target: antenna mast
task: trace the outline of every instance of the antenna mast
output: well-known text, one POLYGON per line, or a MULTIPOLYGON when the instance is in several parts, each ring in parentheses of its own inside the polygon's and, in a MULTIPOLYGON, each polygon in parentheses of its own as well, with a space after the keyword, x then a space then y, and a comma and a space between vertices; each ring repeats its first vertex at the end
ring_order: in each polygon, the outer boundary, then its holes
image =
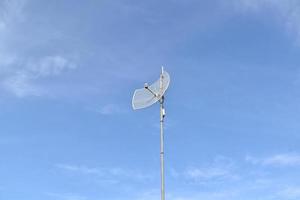
POLYGON ((138 109, 145 108, 150 106, 158 101, 159 101, 160 105, 160 164, 161 184, 161 200, 165 200, 165 184, 164 163, 164 123, 165 113, 164 102, 165 98, 164 95, 168 87, 170 82, 170 78, 169 74, 165 71, 164 70, 163 66, 162 66, 159 80, 149 86, 146 82, 144 88, 139 89, 135 90, 133 97, 132 102, 133 109, 138 109))
MULTIPOLYGON (((159 101, 160 103, 160 156, 161 174, 161 200, 165 200, 165 183, 164 166, 164 119, 165 115, 164 102, 164 94, 159 101)), ((162 89, 163 85, 163 81, 164 75, 163 77, 164 70, 162 65, 162 69, 160 77, 160 89, 162 89)))

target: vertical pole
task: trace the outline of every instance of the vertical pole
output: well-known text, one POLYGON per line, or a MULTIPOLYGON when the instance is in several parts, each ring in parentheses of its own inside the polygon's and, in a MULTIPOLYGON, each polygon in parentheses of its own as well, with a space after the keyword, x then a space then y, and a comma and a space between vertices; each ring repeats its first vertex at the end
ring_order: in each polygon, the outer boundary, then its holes
MULTIPOLYGON (((165 116, 164 99, 165 99, 163 95, 159 101, 160 105, 160 164, 161 188, 161 200, 165 200, 165 172, 164 153, 164 120, 165 116)), ((163 75, 164 71, 164 67, 162 65, 161 69, 160 80, 159 88, 161 92, 163 88, 163 81, 164 77, 163 75)))
POLYGON ((165 200, 165 189, 164 172, 164 134, 163 130, 164 114, 163 97, 160 102, 160 153, 161 171, 161 200, 165 200))
MULTIPOLYGON (((165 113, 164 106, 164 96, 162 96, 159 102, 160 102, 160 153, 161 171, 161 200, 165 200, 165 185, 164 168, 164 134, 163 129, 165 113)), ((160 89, 162 92, 163 86, 163 76, 164 70, 163 65, 161 69, 160 84, 160 89)))

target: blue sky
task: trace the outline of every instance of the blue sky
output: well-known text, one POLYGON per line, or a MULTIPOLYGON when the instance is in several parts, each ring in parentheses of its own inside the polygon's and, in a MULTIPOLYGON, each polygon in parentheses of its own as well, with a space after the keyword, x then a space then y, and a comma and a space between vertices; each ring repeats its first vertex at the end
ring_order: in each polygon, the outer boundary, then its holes
POLYGON ((2 0, 0 4, 0 200, 150 200, 159 199, 159 106, 155 105, 144 110, 132 111, 131 100, 134 89, 143 87, 144 82, 152 82, 158 78, 160 66, 164 65, 171 77, 171 84, 166 96, 166 181, 167 199, 178 200, 253 200, 300 200, 300 122, 300 2, 295 0, 219 0, 201 1, 191 0, 179 2, 174 0, 158 1, 72 1, 2 0))

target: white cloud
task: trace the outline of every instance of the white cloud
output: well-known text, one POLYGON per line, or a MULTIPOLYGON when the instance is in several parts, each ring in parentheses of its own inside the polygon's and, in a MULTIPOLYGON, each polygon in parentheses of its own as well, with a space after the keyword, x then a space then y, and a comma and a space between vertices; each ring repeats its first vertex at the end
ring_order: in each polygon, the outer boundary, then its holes
POLYGON ((192 168, 185 171, 185 174, 187 178, 196 179, 209 179, 222 178, 226 177, 230 175, 230 173, 227 169, 217 168, 192 168))
MULTIPOLYGON (((294 35, 298 43, 300 44, 300 1, 296 0, 232 0, 234 6, 237 11, 247 13, 262 13, 266 11, 267 10, 274 11, 272 12, 274 16, 274 17, 280 20, 280 23, 282 23, 286 30, 294 35)), ((228 4, 228 1, 225 2, 228 4)))
MULTIPOLYGON (((47 56, 37 59, 32 59, 28 61, 21 59, 17 59, 14 57, 8 57, 5 61, 0 62, 0 66, 2 70, 2 75, 3 77, 1 83, 2 88, 18 97, 35 96, 39 96, 46 95, 47 91, 43 87, 37 83, 40 79, 48 77, 54 77, 59 75, 68 70, 75 69, 76 65, 71 61, 62 56, 56 55, 54 56, 47 56)), ((0 73, 1 76, 1 70, 0 73)))
POLYGON ((300 166, 300 155, 298 154, 293 153, 288 153, 286 154, 278 154, 263 158, 257 158, 249 156, 246 157, 246 161, 251 163, 254 164, 258 164, 266 166, 300 166))
POLYGON ((179 178, 180 177, 180 173, 174 168, 171 168, 170 171, 170 175, 174 178, 179 178))
MULTIPOLYGON (((183 194, 177 193, 177 191, 171 191, 166 193, 166 199, 179 200, 199 200, 203 199, 208 200, 239 200, 243 199, 248 200, 252 199, 267 200, 280 200, 284 199, 293 200, 299 200, 300 196, 300 187, 293 187, 289 186, 285 187, 279 186, 275 184, 271 185, 266 185, 268 186, 258 189, 259 188, 254 189, 250 187, 256 182, 250 181, 249 184, 240 183, 240 184, 233 187, 229 187, 225 189, 221 187, 216 188, 213 190, 207 191, 199 189, 195 191, 190 191, 183 194)), ((160 191, 156 190, 151 190, 142 193, 135 198, 131 199, 140 200, 149 200, 160 199, 160 191)))
POLYGON ((88 198, 84 196, 76 194, 70 193, 63 193, 65 194, 57 193, 46 193, 46 195, 51 197, 55 199, 56 200, 87 200, 88 198))
MULTIPOLYGON (((30 50, 30 47, 23 47, 19 48, 20 43, 24 45, 24 38, 20 37, 21 30, 18 29, 24 26, 24 22, 28 23, 27 17, 24 9, 27 4, 27 0, 16 0, 14 1, 4 0, 0 2, 0 79, 0 89, 4 90, 18 97, 36 96, 49 95, 49 92, 41 83, 43 79, 60 75, 66 71, 76 68, 75 63, 63 55, 43 56, 30 56, 23 52, 18 50, 20 49, 30 50)), ((35 41, 37 39, 28 37, 27 40, 35 41)))
POLYGON ((125 112, 121 107, 116 104, 108 104, 104 106, 98 110, 96 111, 103 115, 108 115, 117 114, 125 112))
POLYGON ((5 69, 9 66, 13 65, 13 64, 17 63, 17 60, 15 56, 11 55, 4 54, 0 52, 0 74, 4 72, 4 68, 5 69))
POLYGON ((207 166, 209 167, 204 167, 194 168, 196 167, 186 169, 183 173, 183 178, 187 179, 186 180, 194 182, 194 183, 205 184, 205 185, 213 183, 229 181, 235 181, 240 179, 240 177, 232 168, 224 166, 207 166))
POLYGON ((86 109, 88 111, 95 112, 105 116, 119 114, 125 113, 128 111, 125 108, 118 104, 113 103, 109 103, 101 106, 98 105, 94 106, 87 106, 86 109))
POLYGON ((235 165, 231 159, 224 157, 217 156, 211 163, 207 163, 206 162, 204 166, 196 167, 187 167, 183 172, 179 172, 173 169, 171 174, 175 174, 174 178, 183 178, 188 181, 191 181, 197 183, 201 183, 205 184, 217 182, 221 182, 231 180, 237 180, 239 179, 239 175, 237 174, 235 169, 236 169, 235 165))
POLYGON ((76 165, 62 164, 58 164, 54 166, 59 169, 73 173, 76 173, 80 175, 96 176, 99 178, 101 178, 101 182, 106 181, 104 182, 111 183, 117 183, 124 179, 129 179, 137 181, 147 181, 152 180, 153 176, 151 173, 142 173, 138 171, 134 170, 124 169, 116 167, 106 168, 101 168, 89 167, 82 165, 76 165))
POLYGON ((73 172, 85 174, 96 175, 100 176, 104 175, 104 174, 103 170, 102 170, 95 168, 91 168, 84 166, 80 166, 64 164, 57 164, 56 166, 57 168, 73 172))
POLYGON ((9 22, 13 20, 19 19, 20 21, 24 17, 23 10, 23 8, 26 4, 26 0, 17 0, 13 1, 7 0, 3 0, 0 4, 0 8, 1 12, 0 19, 4 20, 2 21, 7 21, 9 22))
POLYGON ((276 165, 291 166, 300 165, 300 155, 292 154, 279 154, 268 158, 264 159, 263 164, 266 165, 276 165))
POLYGON ((4 21, 0 19, 0 32, 4 30, 5 30, 6 25, 5 25, 4 21))
MULTIPOLYGON (((157 190, 151 190, 144 192, 136 196, 138 196, 138 197, 134 199, 139 200, 155 200, 160 199, 160 195, 161 196, 159 191, 157 190)), ((169 198, 167 197, 166 197, 167 199, 169 198)))
POLYGON ((48 76, 52 76, 61 74, 63 71, 76 68, 76 65, 65 58, 61 56, 55 55, 57 56, 47 56, 37 61, 30 62, 28 63, 26 68, 37 77, 48 76))
POLYGON ((8 91, 14 94, 18 97, 33 96, 38 96, 42 94, 42 91, 36 86, 32 84, 31 79, 32 79, 30 75, 29 74, 25 72, 20 71, 18 72, 17 72, 13 75, 6 78, 2 81, 2 86, 8 91))
POLYGON ((5 40, 5 36, 8 35, 9 35, 9 31, 13 25, 14 26, 16 23, 17 22, 22 21, 24 18, 23 7, 25 6, 26 2, 26 0, 14 0, 16 1, 2 0, 4 1, 0 2, 0 37, 1 47, 2 49, 6 41, 5 40))
MULTIPOLYGON (((218 190, 220 191, 203 192, 197 191, 199 192, 190 192, 189 194, 183 195, 176 194, 171 192, 171 193, 166 192, 166 199, 179 200, 198 200, 202 199, 209 200, 216 200, 233 199, 238 195, 238 191, 234 190, 218 190)), ((160 199, 160 191, 156 190, 151 190, 138 195, 137 199, 136 197, 135 199, 138 200, 155 200, 160 199)))
POLYGON ((296 200, 300 199, 300 187, 288 187, 282 190, 278 193, 278 196, 284 199, 295 200, 296 200))

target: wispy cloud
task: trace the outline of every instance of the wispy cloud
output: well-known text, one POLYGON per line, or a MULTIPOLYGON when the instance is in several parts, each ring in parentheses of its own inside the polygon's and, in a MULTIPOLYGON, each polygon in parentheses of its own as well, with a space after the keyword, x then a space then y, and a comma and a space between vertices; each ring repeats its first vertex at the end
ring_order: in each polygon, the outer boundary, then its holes
POLYGON ((126 112, 125 109, 121 108, 119 105, 115 104, 109 104, 105 105, 101 107, 100 108, 95 110, 97 112, 103 115, 107 115, 120 114, 126 112))
POLYGON ((8 67, 16 63, 17 61, 17 60, 16 56, 12 56, 14 55, 0 53, 0 74, 4 72, 4 71, 8 69, 8 67))
MULTIPOLYGON (((233 2, 234 8, 240 12, 249 13, 262 13, 266 11, 266 10, 273 11, 273 14, 274 18, 281 20, 280 21, 288 32, 292 33, 295 37, 298 43, 300 44, 300 22, 299 24, 300 18, 300 2, 297 0, 283 0, 285 1, 279 0, 234 0, 230 1, 233 2)), ((228 1, 225 2, 228 4, 228 1)))
POLYGON ((91 175, 96 176, 109 183, 118 183, 123 180, 129 179, 137 181, 148 181, 153 179, 153 175, 150 173, 143 173, 136 170, 132 170, 115 167, 107 168, 92 167, 88 167, 83 165, 78 165, 60 164, 56 164, 55 167, 62 170, 80 175, 84 175, 91 176, 91 175))
MULTIPOLYGON (((201 199, 210 200, 216 200, 233 199, 238 195, 238 191, 234 190, 218 190, 220 191, 201 192, 199 191, 195 192, 191 192, 188 194, 176 194, 176 191, 169 193, 166 194, 166 199, 179 200, 197 200, 201 199)), ((157 190, 151 190, 149 191, 143 192, 142 194, 138 195, 138 197, 133 199, 140 200, 153 200, 160 199, 160 192, 157 190)))
POLYGON ((41 82, 45 79, 58 76, 68 70, 74 69, 77 65, 75 64, 74 60, 60 53, 50 53, 47 55, 24 53, 30 51, 32 47, 31 42, 27 41, 34 41, 38 40, 29 34, 25 37, 20 37, 19 32, 23 31, 18 27, 24 27, 24 24, 29 23, 25 13, 25 9, 27 4, 27 0, 19 0, 13 1, 5 0, 0 2, 0 44, 1 42, 0 51, 0 89, 4 90, 18 97, 35 96, 49 95, 49 92, 41 82))
POLYGON ((171 175, 175 178, 182 178, 190 182, 205 184, 213 183, 218 182, 222 182, 232 180, 237 180, 239 179, 239 175, 237 173, 235 169, 235 165, 231 159, 227 158, 218 156, 210 163, 206 163, 202 166, 194 167, 196 166, 191 167, 187 167, 186 169, 181 172, 177 171, 173 168, 171 175))
POLYGON ((13 22, 17 20, 18 21, 22 20, 24 16, 23 11, 23 7, 25 6, 26 2, 26 0, 18 0, 14 1, 4 0, 0 3, 0 31, 3 31, 9 27, 13 22))
POLYGON ((25 72, 20 72, 17 72, 13 75, 5 78, 2 82, 2 87, 9 92, 12 93, 18 97, 33 96, 38 96, 42 94, 42 93, 41 89, 37 86, 33 85, 33 83, 31 83, 31 79, 30 75, 25 72))
POLYGON ((292 154, 279 154, 268 158, 264 159, 263 164, 266 165, 278 165, 291 166, 300 165, 300 155, 292 154))
POLYGON ((72 193, 46 193, 46 195, 51 197, 55 199, 56 200, 87 200, 88 198, 84 196, 72 193))
POLYGON ((42 88, 43 87, 35 82, 41 79, 49 77, 54 77, 59 75, 65 71, 77 68, 73 62, 62 56, 56 55, 54 56, 46 56, 39 59, 33 59, 28 61, 13 59, 14 58, 7 59, 3 65, 7 67, 11 67, 11 69, 5 71, 3 79, 1 83, 2 88, 7 91, 12 93, 18 97, 33 96, 39 96, 47 94, 47 91, 42 88))
POLYGON ((97 175, 101 176, 105 174, 104 173, 103 170, 101 170, 97 168, 92 168, 84 166, 71 165, 65 164, 57 164, 56 166, 57 168, 72 172, 80 173, 85 174, 97 175))
POLYGON ((233 177, 233 176, 230 170, 224 168, 212 167, 214 168, 208 167, 206 168, 191 168, 186 170, 185 172, 185 176, 190 179, 197 180, 205 180, 220 179, 229 178, 233 177))
MULTIPOLYGON (((57 20, 56 15, 50 15, 46 12, 32 12, 30 8, 39 5, 32 2, 26 4, 26 0, 21 0, 11 1, 5 0, 0 2, 0 30, 0 44, 0 83, 0 87, 5 90, 18 97, 39 96, 53 95, 57 94, 70 99, 74 100, 74 96, 78 99, 89 99, 91 94, 94 99, 103 94, 110 93, 115 90, 120 90, 119 84, 123 81, 140 81, 148 77, 154 65, 159 71, 159 64, 165 55, 156 53, 157 47, 146 45, 141 40, 134 37, 129 37, 131 28, 121 26, 107 26, 109 23, 114 23, 120 19, 120 16, 114 17, 107 21, 105 13, 98 15, 98 11, 91 9, 92 14, 103 20, 98 21, 101 26, 106 27, 105 31, 101 31, 97 33, 98 29, 93 31, 98 34, 87 35, 85 31, 77 31, 77 26, 93 27, 91 18, 86 18, 78 21, 71 18, 64 18, 65 13, 62 5, 66 2, 60 2, 57 6, 57 16, 61 16, 62 20, 57 20), (60 80, 59 84, 54 81, 49 84, 44 84, 48 77, 63 76, 63 73, 59 74, 60 68, 59 66, 67 60, 67 65, 72 66, 68 61, 75 63, 71 56, 77 57, 76 62, 85 68, 73 73, 71 78, 75 82, 60 80), (128 32, 125 40, 119 41, 120 37, 106 33, 116 33, 120 31, 128 32), (99 45, 93 45, 95 38, 100 41, 109 41, 99 45), (28 69, 29 65, 33 68, 39 63, 38 69, 42 69, 33 71, 28 69), (52 57, 59 56, 63 59, 46 59, 49 55, 52 57), (55 67, 48 68, 50 62, 55 62, 55 67), (155 55, 155 59, 148 58, 151 54, 155 55), (40 63, 43 58, 48 64, 40 63), (3 74, 2 69, 10 72, 3 74), (140 51, 141 47, 145 50, 140 51), (23 32, 27 34, 18 34, 23 32), (145 59, 149 61, 146 64, 145 59)), ((141 5, 134 5, 122 2, 114 2, 105 4, 111 9, 116 9, 120 11, 125 18, 134 18, 135 14, 145 11, 149 12, 149 9, 141 5)), ((97 111, 104 115, 123 112, 124 111, 115 105, 105 105, 97 111)), ((162 42, 169 41, 153 35, 152 37, 158 39, 162 42)), ((160 45, 161 48, 170 49, 165 45, 160 45)), ((143 29, 139 30, 143 33, 143 29)), ((153 16, 157 17, 156 13, 153 16)))
POLYGON ((0 32, 4 30, 6 25, 5 24, 2 19, 1 21, 0 19, 0 32))
POLYGON ((287 187, 278 192, 278 196, 284 199, 296 200, 300 199, 300 187, 293 187, 289 186, 291 187, 287 187))
MULTIPOLYGON (((238 161, 224 156, 218 156, 211 161, 192 167, 189 166, 182 170, 174 169, 171 170, 171 182, 180 181, 181 184, 192 188, 196 187, 195 190, 191 189, 188 194, 180 192, 169 190, 167 194, 167 199, 180 200, 196 200, 200 199, 213 200, 217 200, 230 199, 234 200, 245 199, 252 199, 259 193, 259 198, 268 200, 275 199, 289 199, 293 200, 299 199, 300 192, 299 187, 294 187, 292 182, 288 179, 281 179, 277 177, 273 177, 268 174, 260 173, 266 171, 265 167, 258 167, 257 165, 269 167, 272 166, 291 166, 298 165, 299 154, 278 154, 258 159, 258 158, 247 156, 245 160, 238 161), (199 185, 203 186, 210 189, 199 190, 199 185), (216 189, 215 185, 218 185, 218 189, 216 189)), ((97 177, 108 185, 126 183, 127 186, 132 184, 132 180, 139 181, 152 179, 145 179, 145 174, 148 175, 150 173, 140 173, 135 170, 118 168, 113 168, 87 167, 83 165, 73 165, 59 164, 55 166, 60 170, 80 175, 97 177)), ((144 200, 150 200, 159 199, 160 195, 160 191, 155 189, 150 190, 136 194, 129 199, 144 200)))
POLYGON ((300 156, 299 154, 291 153, 288 153, 284 154, 278 154, 263 158, 258 158, 250 156, 248 156, 246 157, 246 161, 251 163, 254 164, 258 164, 266 166, 300 166, 300 156))
POLYGON ((22 22, 25 18, 24 12, 23 11, 24 7, 26 4, 26 0, 18 0, 14 1, 4 0, 0 2, 0 44, 1 42, 0 49, 0 73, 3 66, 3 63, 11 62, 10 58, 11 56, 6 52, 6 48, 10 46, 8 44, 11 39, 11 36, 14 28, 18 26, 18 23, 22 22), (3 57, 2 54, 6 54, 3 57), (9 58, 6 57, 8 56, 9 58))
POLYGON ((72 62, 64 57, 62 56, 56 55, 54 56, 47 56, 40 59, 36 61, 34 59, 33 63, 32 61, 28 62, 26 67, 28 71, 33 73, 36 77, 42 77, 47 76, 60 75, 63 71, 76 68, 76 65, 72 62))

